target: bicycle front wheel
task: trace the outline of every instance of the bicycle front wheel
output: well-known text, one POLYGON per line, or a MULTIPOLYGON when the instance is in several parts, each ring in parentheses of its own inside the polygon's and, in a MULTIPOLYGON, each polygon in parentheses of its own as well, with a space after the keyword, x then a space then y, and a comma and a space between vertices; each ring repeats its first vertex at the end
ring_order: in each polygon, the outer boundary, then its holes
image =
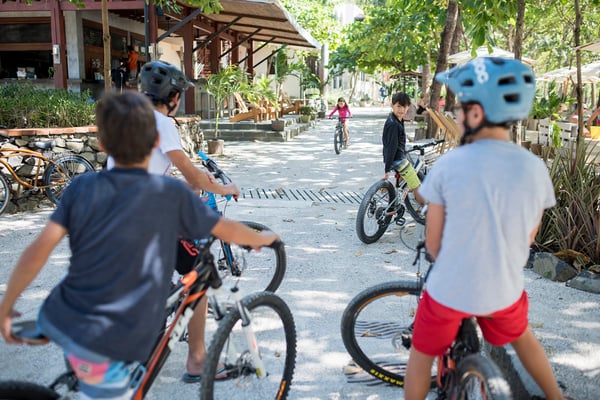
MULTIPOLYGON (((409 213, 418 224, 425 225, 425 205, 418 202, 415 197, 413 190, 410 190, 404 200, 405 207, 409 213)), ((422 183, 425 177, 425 176, 420 170, 418 173, 418 178, 422 183)))
POLYGON ((458 390, 458 399, 468 400, 477 399, 500 400, 506 400, 513 399, 509 385, 496 365, 490 360, 484 357, 480 354, 473 354, 466 357, 459 362, 457 368, 458 390))
POLYGON ((394 281, 380 284, 364 290, 351 300, 343 313, 341 321, 341 335, 346 349, 356 364, 369 374, 380 380, 396 386, 403 386, 406 367, 412 340, 412 326, 422 285, 415 281, 394 281))
POLYGON ((65 189, 75 176, 88 172, 93 172, 94 168, 88 160, 82 156, 74 154, 69 154, 60 157, 47 165, 46 169, 43 176, 43 182, 46 187, 45 192, 47 196, 53 203, 57 204, 60 200, 65 189))
POLYGON ((336 154, 340 154, 342 149, 342 133, 339 129, 335 131, 334 138, 334 149, 336 154))
MULTIPOLYGON (((235 279, 239 280, 240 285, 246 293, 251 293, 259 291, 268 291, 275 292, 279 287, 284 277, 286 269, 286 255, 284 246, 281 246, 276 249, 265 247, 258 251, 249 251, 235 244, 216 242, 221 243, 219 251, 218 264, 219 271, 223 279, 235 279)), ((257 232, 270 231, 268 227, 259 223, 247 221, 240 222, 257 232)))
POLYGON ((6 209, 9 203, 11 196, 11 191, 10 193, 11 187, 7 177, 0 173, 0 214, 2 214, 6 209))
POLYGON ((390 206, 394 203, 396 196, 396 192, 394 187, 391 182, 385 180, 381 180, 373 184, 366 193, 362 200, 357 213, 356 222, 356 232, 358 237, 363 243, 368 244, 376 242, 386 231, 392 219, 392 213, 396 211, 390 206))
POLYGON ((40 385, 27 382, 15 381, 7 381, 3 382, 0 382, 0 400, 52 400, 60 398, 59 394, 45 386, 40 385))
POLYGON ((296 359, 296 330, 292 314, 286 303, 274 293, 262 292, 245 297, 242 301, 243 306, 249 315, 252 322, 248 327, 253 333, 256 339, 255 343, 249 343, 248 338, 243 330, 240 313, 237 308, 232 308, 221 322, 208 350, 202 377, 201 400, 240 398, 240 393, 252 393, 252 398, 286 400, 291 385, 296 359), (259 379, 250 350, 250 346, 256 346, 261 359, 265 366, 264 377, 259 379))

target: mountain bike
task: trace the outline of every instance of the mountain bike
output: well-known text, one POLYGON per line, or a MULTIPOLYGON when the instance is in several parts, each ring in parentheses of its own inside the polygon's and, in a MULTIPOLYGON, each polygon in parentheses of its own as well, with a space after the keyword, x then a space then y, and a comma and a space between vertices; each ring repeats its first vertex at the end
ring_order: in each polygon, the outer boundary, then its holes
MULTIPOLYGON (((379 180, 370 187, 365 194, 358 209, 356 220, 356 232, 359 239, 366 244, 374 243, 383 235, 393 219, 397 225, 402 226, 407 222, 404 216, 406 210, 417 223, 424 225, 426 208, 417 201, 412 191, 396 170, 394 184, 388 180, 379 180)), ((444 141, 442 138, 422 144, 416 144, 406 150, 406 156, 413 166, 420 180, 424 179, 427 173, 428 166, 425 160, 425 152, 427 148, 432 147, 444 141), (419 153, 414 161, 411 155, 414 151, 419 153)), ((397 162, 394 166, 395 167, 401 162, 397 162)))
POLYGON ((54 204, 58 203, 65 189, 74 177, 82 173, 95 171, 93 165, 81 155, 69 153, 61 153, 55 154, 48 150, 56 145, 56 141, 37 141, 32 144, 44 152, 20 148, 0 148, 0 215, 4 212, 10 202, 13 183, 24 188, 25 194, 36 193, 42 191, 54 204))
MULTIPOLYGON (((275 293, 261 292, 242 298, 236 286, 227 291, 223 286, 211 249, 215 237, 204 240, 197 248, 199 253, 194 269, 183 277, 172 289, 166 303, 164 318, 172 316, 171 320, 160 334, 148 360, 134 366, 130 375, 131 399, 140 400, 147 394, 186 327, 202 297, 208 294, 213 316, 221 326, 215 334, 214 342, 222 343, 239 329, 243 331, 242 340, 236 342, 239 357, 225 364, 231 381, 246 385, 252 390, 271 395, 260 398, 285 399, 289 390, 295 366, 296 352, 296 332, 294 320, 288 306, 275 293), (241 314, 243 319, 242 327, 232 324, 241 314), (225 297, 234 299, 232 303, 221 301, 225 297)), ((27 399, 46 400, 70 397, 78 392, 78 381, 73 371, 67 367, 67 371, 63 373, 47 386, 21 381, 10 381, 0 382, 0 399, 27 399)), ((13 335, 29 344, 44 344, 50 341, 37 330, 36 321, 26 321, 13 323, 13 335)), ((212 391, 202 389, 201 400, 213 400, 212 391)), ((284 243, 276 242, 271 246, 282 247, 284 243)))
MULTIPOLYGON (((213 249, 218 256, 217 261, 218 268, 223 278, 229 277, 242 282, 244 289, 247 293, 262 290, 274 292, 278 289, 284 277, 286 269, 286 254, 283 246, 272 250, 266 249, 260 252, 249 252, 237 245, 220 241, 216 241, 213 249)), ((216 162, 200 150, 198 154, 202 160, 204 166, 218 179, 224 184, 228 184, 233 181, 222 171, 216 162)), ((222 213, 219 209, 216 197, 213 193, 206 192, 203 198, 208 206, 223 214, 232 196, 226 196, 226 203, 222 213)), ((248 221, 239 221, 247 226, 259 232, 271 229, 262 224, 248 221)))
MULTIPOLYGON (((417 253, 413 265, 417 264, 416 281, 393 281, 376 285, 361 292, 350 301, 342 316, 341 323, 341 332, 344 345, 354 362, 367 373, 384 382, 401 387, 404 386, 405 372, 412 340, 412 329, 417 307, 428 273, 434 265, 424 250, 424 241, 417 245, 417 253), (420 263, 423 252, 430 265, 424 276, 421 274, 420 263)), ((431 373, 431 386, 437 389, 437 399, 474 399, 507 400, 512 398, 509 386, 496 365, 489 359, 480 354, 481 344, 477 331, 477 325, 474 318, 465 318, 462 323, 454 342, 438 360, 431 373)))
POLYGON ((340 154, 342 150, 347 148, 347 143, 346 138, 344 134, 344 129, 342 119, 338 117, 337 122, 335 127, 334 140, 334 149, 336 154, 340 154))

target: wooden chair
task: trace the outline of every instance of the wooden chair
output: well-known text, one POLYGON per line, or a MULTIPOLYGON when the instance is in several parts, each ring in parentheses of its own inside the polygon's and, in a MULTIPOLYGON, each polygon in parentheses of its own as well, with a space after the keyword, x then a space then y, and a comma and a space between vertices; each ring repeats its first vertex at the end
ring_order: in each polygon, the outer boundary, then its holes
POLYGON ((427 108, 428 114, 434 123, 437 125, 438 129, 436 133, 436 139, 442 138, 446 141, 439 146, 439 153, 443 153, 460 143, 460 132, 454 120, 450 119, 436 110, 428 109, 427 108))
POLYGON ((255 122, 265 121, 266 117, 266 109, 258 105, 250 104, 250 107, 248 107, 247 103, 242 97, 240 93, 236 92, 233 95, 235 99, 238 106, 236 109, 238 111, 230 117, 230 122, 237 122, 246 120, 251 119, 255 122))

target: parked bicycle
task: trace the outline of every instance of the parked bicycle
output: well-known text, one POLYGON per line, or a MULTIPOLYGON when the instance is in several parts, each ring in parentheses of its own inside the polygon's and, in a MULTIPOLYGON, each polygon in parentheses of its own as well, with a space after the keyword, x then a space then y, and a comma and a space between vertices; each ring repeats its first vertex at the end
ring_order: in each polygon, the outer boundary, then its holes
MULTIPOLYGON (((356 232, 359 239, 366 244, 374 243, 383 235, 393 220, 397 225, 402 226, 406 223, 405 212, 409 213, 416 222, 423 225, 425 221, 425 208, 416 199, 413 192, 396 171, 394 184, 388 180, 379 180, 370 187, 365 194, 358 209, 356 220, 356 232)), ((443 142, 443 138, 422 144, 416 144, 407 150, 406 154, 408 159, 412 164, 421 182, 425 178, 428 166, 425 160, 425 153, 426 149, 443 142), (414 161, 411 155, 414 151, 419 155, 414 161)))
POLYGON ((336 154, 340 154, 342 150, 347 148, 347 143, 346 138, 344 134, 344 129, 342 119, 338 117, 337 122, 335 127, 334 140, 334 149, 336 154))
POLYGON ((13 183, 25 188, 25 194, 43 192, 54 204, 58 203, 65 189, 74 177, 82 173, 95 171, 93 165, 85 158, 79 154, 65 153, 53 154, 49 150, 57 144, 53 141, 43 142, 33 142, 34 146, 44 151, 42 152, 19 148, 0 148, 0 215, 4 212, 10 202, 13 183))
MULTIPOLYGON (((230 289, 234 299, 233 303, 222 302, 220 298, 229 297, 223 285, 210 248, 216 239, 212 237, 201 242, 197 248, 199 253, 194 269, 183 277, 172 290, 166 304, 165 316, 173 316, 172 320, 160 334, 148 360, 133 368, 130 378, 133 400, 141 400, 147 394, 169 356, 173 348, 183 334, 196 306, 210 288, 209 300, 215 320, 219 321, 219 326, 208 354, 205 371, 214 371, 204 376, 201 399, 225 398, 212 395, 221 387, 212 383, 215 373, 214 361, 222 347, 233 351, 231 337, 240 338, 235 343, 238 356, 224 362, 225 369, 221 371, 237 384, 242 384, 253 393, 264 393, 259 398, 285 399, 289 390, 295 366, 296 352, 296 330, 292 314, 285 302, 271 292, 259 292, 242 299, 236 286, 230 289), (235 324, 240 318, 243 324, 235 324)), ((73 371, 68 369, 47 386, 23 381, 0 381, 0 399, 27 399, 46 400, 70 397, 78 392, 78 381, 73 371)), ((36 321, 13 322, 13 335, 29 344, 46 344, 49 340, 37 330, 36 321)), ((239 387, 228 381, 229 386, 239 394, 239 387)), ((283 243, 275 242, 273 247, 283 247, 283 243)))
MULTIPOLYGON (((284 247, 273 249, 265 249, 260 252, 249 252, 239 246, 234 244, 217 241, 213 249, 218 256, 218 268, 223 278, 230 277, 241 281, 246 293, 264 290, 274 292, 279 288, 286 271, 286 256, 284 247)), ((224 184, 228 184, 232 181, 220 168, 216 162, 201 151, 197 152, 201 158, 204 166, 218 179, 224 184)), ((207 205, 219 212, 217 199, 215 195, 207 192, 204 196, 207 205)), ((259 232, 271 229, 262 224, 248 221, 239 221, 247 226, 259 232)), ((227 196, 225 206, 222 213, 226 210, 227 205, 232 196, 227 196)))
MULTIPOLYGON (((412 329, 417 307, 428 273, 433 267, 433 263, 424 250, 424 242, 419 242, 414 263, 417 267, 416 279, 412 281, 396 281, 379 284, 365 290, 353 298, 344 311, 341 321, 341 332, 344 345, 354 362, 367 373, 384 382, 402 387, 404 383, 405 372, 412 340, 412 329), (424 252, 429 265, 424 277, 421 273, 420 263, 424 252)), ((463 320, 455 341, 442 357, 438 357, 437 367, 432 368, 432 387, 437 387, 437 399, 478 399, 503 400, 511 399, 510 387, 495 364, 489 359, 480 354, 481 344, 477 331, 477 325, 474 318, 468 318, 463 320)))

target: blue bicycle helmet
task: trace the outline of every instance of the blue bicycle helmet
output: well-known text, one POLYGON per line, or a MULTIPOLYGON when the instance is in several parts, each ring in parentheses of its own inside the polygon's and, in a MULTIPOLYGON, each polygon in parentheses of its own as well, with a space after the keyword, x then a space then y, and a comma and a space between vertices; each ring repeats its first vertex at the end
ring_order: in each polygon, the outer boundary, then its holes
POLYGON ((487 122, 494 124, 504 124, 525 119, 529 116, 535 94, 535 81, 533 72, 528 66, 517 60, 494 57, 478 57, 463 65, 455 67, 447 71, 438 74, 434 77, 439 83, 447 84, 460 102, 464 104, 472 102, 477 102, 484 108, 487 122))
POLYGON ((180 69, 169 63, 162 61, 152 61, 142 66, 139 76, 139 80, 142 92, 152 98, 162 101, 166 104, 170 101, 175 92, 181 93, 191 87, 194 87, 194 84, 190 82, 180 69))

